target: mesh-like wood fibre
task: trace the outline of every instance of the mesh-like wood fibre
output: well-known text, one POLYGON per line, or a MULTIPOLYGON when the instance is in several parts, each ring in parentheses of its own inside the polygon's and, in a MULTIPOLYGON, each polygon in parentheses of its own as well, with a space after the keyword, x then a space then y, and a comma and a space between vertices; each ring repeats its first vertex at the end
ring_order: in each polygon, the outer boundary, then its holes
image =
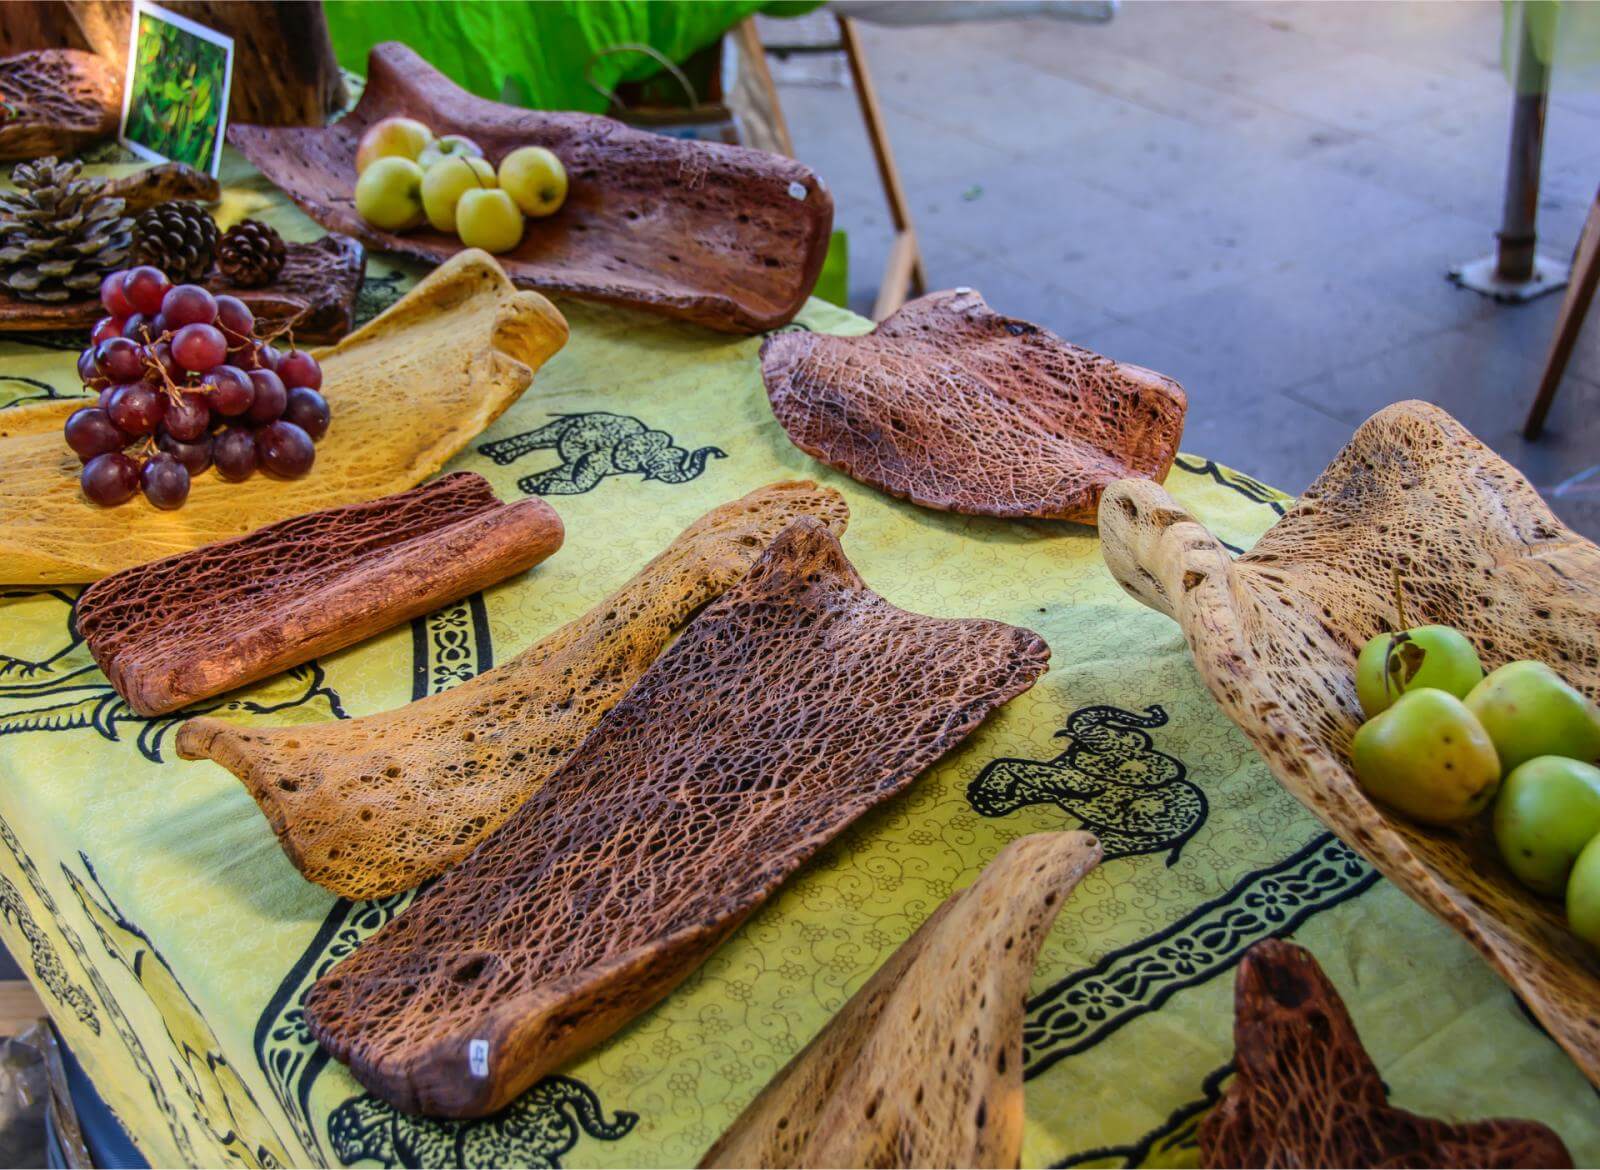
POLYGON ((373 1092, 404 1110, 455 1117, 485 1116, 664 997, 811 855, 859 815, 898 792, 975 728, 994 707, 1029 687, 1045 669, 1049 650, 1035 633, 989 620, 936 620, 898 610, 866 587, 822 522, 802 516, 780 535, 741 583, 695 620, 556 773, 464 862, 419 896, 411 908, 316 982, 305 1001, 311 1035, 373 1092))
POLYGON ((454 865, 494 830, 553 772, 639 677, 695 611, 736 584, 787 523, 806 514, 843 533, 849 512, 839 493, 806 481, 769 485, 703 515, 613 595, 509 661, 449 690, 376 715, 313 726, 270 728, 199 717, 180 728, 176 746, 184 758, 212 758, 239 776, 261 807, 289 858, 310 879, 349 899, 376 898, 410 888, 454 865))

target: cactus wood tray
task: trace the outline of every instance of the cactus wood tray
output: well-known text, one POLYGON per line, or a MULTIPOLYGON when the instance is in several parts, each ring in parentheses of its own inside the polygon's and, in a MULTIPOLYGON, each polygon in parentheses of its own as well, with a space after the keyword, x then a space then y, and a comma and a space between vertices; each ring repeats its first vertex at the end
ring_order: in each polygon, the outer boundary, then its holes
POLYGON ((984 869, 975 883, 944 901, 803 1050, 770 1081, 702 1160, 703 1167, 871 1166, 903 1168, 945 1166, 1009 1168, 1019 1166, 1023 1135, 1023 1014, 1034 963, 1051 925, 1078 881, 1100 861, 1100 843, 1086 832, 1032 834, 1008 844, 984 869))
POLYGON ((1572 1167, 1572 1156, 1554 1130, 1536 1121, 1497 1119, 1456 1124, 1410 1113, 1389 1105, 1389 1094, 1336 989, 1307 949, 1280 939, 1267 939, 1249 948, 1239 965, 1235 996, 1235 1073, 1216 1108, 1207 1114, 1199 1126, 1201 1165, 1208 1167, 1572 1167))
MULTIPOLYGON (((215 294, 230 293, 245 302, 258 320, 258 333, 269 334, 281 326, 292 328, 296 343, 335 341, 349 332, 366 265, 365 248, 355 239, 331 233, 312 243, 288 242, 283 269, 269 284, 246 289, 232 284, 214 267, 201 283, 215 294)), ((0 289, 0 332, 88 328, 106 314, 98 299, 88 298, 52 304, 29 302, 0 289)))
POLYGON ((459 472, 395 495, 292 517, 247 534, 103 577, 80 596, 74 610, 77 625, 104 674, 137 714, 164 714, 343 648, 483 589, 543 560, 560 548, 564 529, 554 510, 540 498, 502 504, 481 475, 459 472))
POLYGON ((1560 904, 1527 892, 1501 863, 1485 823, 1463 830, 1437 830, 1406 819, 1369 800, 1348 768, 1350 743, 1362 719, 1353 681, 1357 652, 1371 636, 1396 627, 1393 572, 1399 569, 1409 621, 1454 625, 1473 640, 1488 668, 1522 657, 1546 661, 1591 697, 1600 696, 1600 548, 1562 526, 1526 480, 1444 412, 1426 403, 1404 401, 1370 418, 1289 513, 1238 559, 1159 487, 1131 480, 1108 487, 1099 511, 1103 554, 1115 578, 1131 595, 1180 622, 1204 681, 1224 710, 1250 738, 1282 785, 1412 897, 1473 943, 1595 1084, 1600 1081, 1600 959, 1567 929, 1560 904))
POLYGON ((970 288, 931 294, 911 302, 861 338, 791 331, 769 337, 761 348, 763 378, 775 415, 798 448, 860 481, 926 507, 968 514, 1093 522, 1102 489, 1111 481, 1132 477, 1164 479, 1175 457, 1186 410, 1186 396, 1177 382, 1140 367, 1122 364, 1064 341, 1034 324, 998 315, 970 288))
POLYGON ((355 153, 365 128, 389 115, 419 118, 438 134, 464 134, 478 143, 493 163, 521 145, 544 145, 560 157, 571 179, 566 203, 553 217, 529 220, 522 243, 500 259, 518 285, 634 307, 732 332, 751 333, 782 326, 800 309, 820 272, 832 226, 832 199, 812 170, 781 156, 737 147, 681 140, 632 129, 612 119, 585 114, 537 112, 488 101, 466 93, 403 44, 385 43, 369 56, 366 88, 358 105, 344 118, 322 129, 230 125, 227 138, 309 215, 330 230, 356 235, 372 246, 435 263, 463 247, 454 236, 425 227, 400 235, 372 228, 354 211, 355 153))
POLYGON ((329 350, 318 351, 333 419, 308 476, 287 482, 258 475, 241 483, 225 483, 212 470, 197 477, 182 508, 161 512, 139 497, 118 507, 101 508, 84 499, 78 484, 79 463, 60 435, 64 420, 83 400, 42 403, 6 410, 0 418, 0 582, 12 584, 89 582, 124 568, 244 533, 300 513, 365 501, 406 489, 429 477, 523 393, 538 367, 566 342, 566 322, 544 297, 515 289, 488 254, 472 250, 441 266, 383 314, 329 350))
POLYGON ((1030 687, 1045 668, 1049 650, 1035 633, 992 621, 934 619, 897 610, 863 584, 824 522, 804 515, 786 528, 739 584, 696 619, 549 779, 471 856, 419 896, 409 909, 313 984, 305 1004, 310 1034, 372 1091, 402 1110, 455 1117, 483 1117, 663 998, 809 857, 864 812, 897 793, 971 732, 993 708, 1030 687))
POLYGON ((306 877, 349 899, 370 899, 407 890, 459 862, 496 829, 556 770, 697 611, 735 585, 790 520, 810 514, 841 535, 849 512, 839 493, 806 481, 770 485, 704 514, 616 592, 514 658, 447 691, 368 717, 275 728, 202 717, 182 725, 176 741, 183 758, 212 758, 241 778, 271 824, 288 856, 306 877))
POLYGON ((122 77, 108 59, 80 50, 58 48, 29 51, 0 59, 0 160, 30 160, 45 156, 67 157, 85 146, 116 133, 121 107, 122 77))

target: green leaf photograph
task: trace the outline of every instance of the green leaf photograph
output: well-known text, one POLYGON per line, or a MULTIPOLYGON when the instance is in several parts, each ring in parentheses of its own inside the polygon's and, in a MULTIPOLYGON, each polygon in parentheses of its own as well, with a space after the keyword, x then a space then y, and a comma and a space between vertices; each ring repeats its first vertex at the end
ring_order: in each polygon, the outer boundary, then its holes
POLYGON ((130 86, 122 138, 133 148, 206 171, 214 171, 227 99, 231 46, 227 39, 150 6, 140 5, 136 9, 137 28, 130 58, 130 86))

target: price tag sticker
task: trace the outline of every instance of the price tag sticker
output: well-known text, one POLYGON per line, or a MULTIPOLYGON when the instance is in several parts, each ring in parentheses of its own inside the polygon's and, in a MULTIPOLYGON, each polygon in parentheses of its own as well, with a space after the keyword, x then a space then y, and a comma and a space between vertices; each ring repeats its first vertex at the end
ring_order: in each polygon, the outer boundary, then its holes
POLYGON ((482 1039, 471 1039, 468 1046, 469 1070, 472 1076, 479 1078, 486 1078, 489 1074, 489 1042, 482 1039))
POLYGON ((794 181, 789 184, 788 193, 792 199, 803 200, 807 197, 807 189, 804 184, 794 181))

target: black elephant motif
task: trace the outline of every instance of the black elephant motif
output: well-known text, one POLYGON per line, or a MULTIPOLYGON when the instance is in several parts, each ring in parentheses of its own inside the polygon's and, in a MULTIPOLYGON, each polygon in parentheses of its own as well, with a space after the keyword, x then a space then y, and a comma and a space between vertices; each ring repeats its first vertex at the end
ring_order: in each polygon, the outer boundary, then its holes
POLYGON ((345 1165, 374 1161, 385 1167, 417 1167, 518 1166, 560 1168, 560 1157, 571 1150, 582 1135, 615 1142, 633 1130, 638 1115, 618 1110, 608 1122, 596 1093, 582 1082, 559 1074, 545 1077, 503 1111, 491 1117, 469 1121, 432 1119, 404 1114, 369 1093, 345 1101, 329 1116, 328 1133, 335 1156, 345 1165))
POLYGON ((1030 804, 1054 802, 1100 838, 1106 859, 1166 851, 1168 866, 1176 862, 1183 846, 1205 821, 1209 807, 1201 789, 1187 779, 1183 762, 1155 749, 1146 729, 1162 727, 1169 720, 1162 706, 1152 705, 1141 715, 1113 706, 1088 706, 1075 711, 1057 736, 1070 740, 1067 750, 1047 761, 1006 758, 994 760, 968 785, 967 800, 981 816, 1001 817, 1030 804))
POLYGON ((557 415, 552 422, 528 432, 481 444, 477 450, 503 467, 535 450, 554 449, 562 461, 559 466, 519 479, 518 487, 529 495, 572 495, 590 491, 609 475, 638 474, 645 480, 679 485, 701 475, 709 458, 726 458, 725 452, 711 445, 690 451, 676 445, 670 433, 649 428, 638 419, 604 411, 557 415))

